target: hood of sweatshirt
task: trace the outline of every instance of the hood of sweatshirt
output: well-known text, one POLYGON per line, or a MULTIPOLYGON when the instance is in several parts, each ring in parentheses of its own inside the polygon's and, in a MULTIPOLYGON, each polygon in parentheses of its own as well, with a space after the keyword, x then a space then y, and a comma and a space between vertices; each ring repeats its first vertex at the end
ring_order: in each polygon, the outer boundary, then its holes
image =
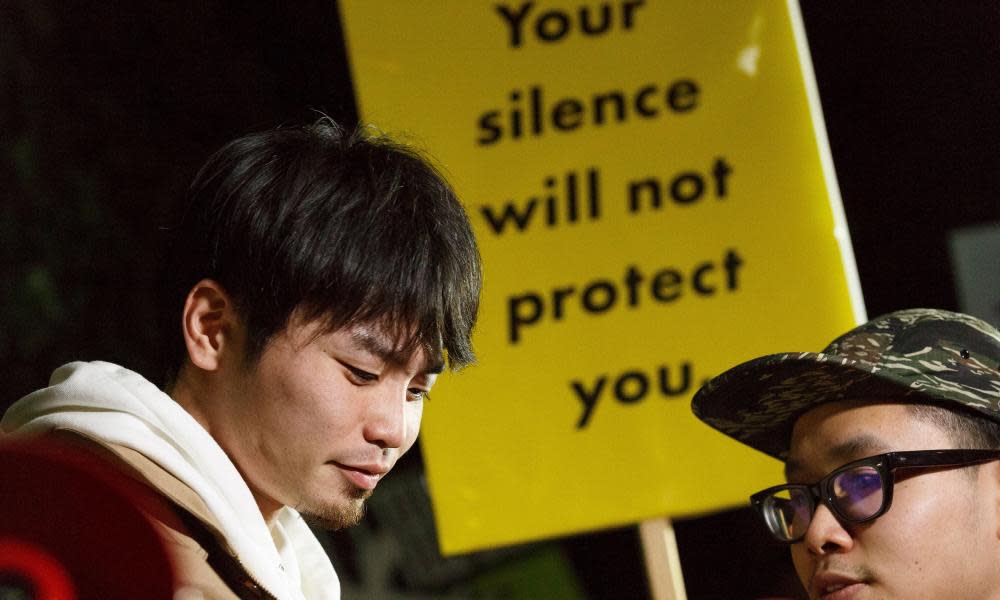
POLYGON ((270 524, 266 523, 249 489, 233 463, 208 432, 180 405, 141 375, 114 364, 99 362, 71 362, 56 370, 50 379, 50 386, 28 395, 11 406, 0 421, 0 436, 38 435, 56 429, 69 429, 109 443, 129 447, 156 462, 200 496, 215 518, 229 548, 257 581, 279 600, 335 599, 340 597, 339 580, 323 548, 297 512, 289 507, 284 507, 270 524))

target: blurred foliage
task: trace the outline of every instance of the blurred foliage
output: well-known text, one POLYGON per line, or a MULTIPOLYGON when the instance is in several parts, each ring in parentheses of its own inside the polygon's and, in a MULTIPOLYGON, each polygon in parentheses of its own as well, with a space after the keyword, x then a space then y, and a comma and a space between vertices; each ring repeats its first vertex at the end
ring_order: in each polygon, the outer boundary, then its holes
POLYGON ((96 75, 98 64, 111 58, 117 50, 113 41, 95 43, 94 35, 73 25, 71 12, 46 2, 25 2, 5 5, 0 62, 5 92, 0 149, 4 164, 4 188, 10 196, 3 204, 0 231, 3 292, 0 296, 0 377, 4 384, 3 404, 44 383, 51 368, 67 360, 105 357, 148 371, 155 357, 157 333, 146 324, 154 322, 152 291, 155 231, 149 216, 162 213, 165 199, 174 192, 164 180, 146 176, 158 164, 156 148, 134 130, 137 121, 128 117, 112 83, 96 75), (148 193, 133 194, 141 184, 148 193))
POLYGON ((109 360, 129 367, 157 380, 162 332, 157 331, 156 264, 163 229, 192 176, 211 151, 235 136, 291 120, 311 120, 316 108, 344 121, 356 121, 334 2, 301 3, 296 7, 310 15, 306 21, 275 4, 250 10, 242 4, 210 0, 193 5, 161 2, 62 3, 51 0, 13 0, 0 4, 0 183, 4 187, 0 210, 0 412, 20 396, 45 384, 52 369, 69 360, 109 360))

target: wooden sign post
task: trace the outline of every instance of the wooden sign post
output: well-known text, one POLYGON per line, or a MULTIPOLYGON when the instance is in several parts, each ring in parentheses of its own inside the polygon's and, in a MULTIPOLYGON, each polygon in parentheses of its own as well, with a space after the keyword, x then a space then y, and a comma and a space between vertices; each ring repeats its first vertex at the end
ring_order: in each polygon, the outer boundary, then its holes
POLYGON ((687 600, 682 572, 679 553, 671 521, 667 518, 645 520, 639 524, 639 528, 652 600, 687 600))

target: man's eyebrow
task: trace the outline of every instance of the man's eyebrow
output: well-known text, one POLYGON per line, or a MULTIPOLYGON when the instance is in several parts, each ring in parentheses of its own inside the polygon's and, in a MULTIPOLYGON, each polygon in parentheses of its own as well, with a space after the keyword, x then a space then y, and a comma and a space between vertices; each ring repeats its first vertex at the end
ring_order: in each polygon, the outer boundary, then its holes
MULTIPOLYGON (((387 363, 395 364, 402 363, 400 352, 395 348, 387 343, 384 337, 375 335, 367 330, 362 329, 352 332, 352 341, 360 348, 387 363)), ((434 359, 430 359, 421 371, 422 374, 440 374, 444 369, 444 363, 439 356, 434 359)))
MULTIPOLYGON (((839 466, 858 459, 888 451, 888 446, 884 440, 876 435, 866 433, 852 437, 825 450, 825 457, 839 466)), ((805 471, 805 465, 790 456, 785 462, 785 473, 786 481, 791 481, 793 477, 805 471)))
POLYGON ((866 433, 853 437, 830 448, 827 453, 830 457, 838 460, 844 463, 883 452, 888 451, 888 444, 881 438, 875 435, 866 433))

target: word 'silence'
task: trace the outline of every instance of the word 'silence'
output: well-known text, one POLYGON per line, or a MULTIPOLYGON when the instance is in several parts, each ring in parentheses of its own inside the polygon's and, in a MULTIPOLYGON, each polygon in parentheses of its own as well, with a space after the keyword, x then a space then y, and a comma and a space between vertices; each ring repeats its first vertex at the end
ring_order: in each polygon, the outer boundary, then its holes
POLYGON ((563 133, 575 131, 586 125, 601 127, 607 123, 622 124, 631 118, 654 119, 666 112, 681 114, 692 112, 698 106, 700 89, 694 79, 680 78, 667 85, 646 83, 632 90, 611 89, 592 94, 589 98, 571 97, 560 97, 553 101, 548 100, 541 85, 530 86, 526 94, 517 88, 509 93, 507 107, 488 110, 479 116, 477 144, 487 147, 509 138, 515 140, 525 137, 539 137, 548 131, 563 133))

